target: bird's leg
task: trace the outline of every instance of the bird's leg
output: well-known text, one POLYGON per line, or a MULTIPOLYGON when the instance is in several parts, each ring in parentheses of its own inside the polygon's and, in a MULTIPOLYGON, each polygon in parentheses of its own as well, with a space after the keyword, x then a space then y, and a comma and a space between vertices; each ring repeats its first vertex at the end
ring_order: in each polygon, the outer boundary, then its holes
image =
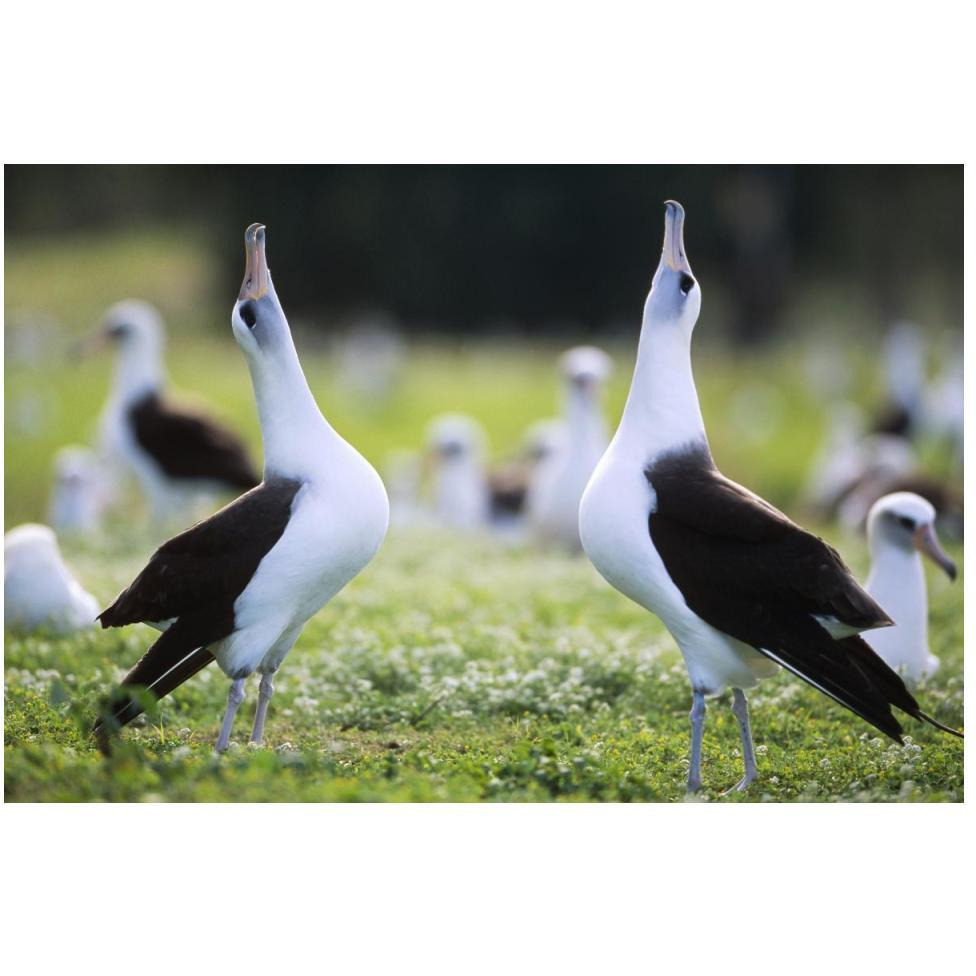
POLYGON ((250 742, 258 744, 262 742, 268 705, 274 692, 273 677, 274 672, 263 673, 260 681, 257 707, 250 742))
POLYGON ((245 678, 238 678, 233 681, 228 696, 227 705, 220 733, 215 748, 218 753, 222 753, 227 749, 236 714, 245 697, 245 678))
POLYGON ((733 688, 733 700, 731 708, 737 720, 741 737, 744 767, 745 772, 742 780, 727 792, 744 791, 757 776, 757 766, 750 724, 747 699, 743 691, 738 688, 733 688))
POLYGON ((692 730, 690 760, 687 789, 689 793, 697 792, 701 787, 701 764, 705 714, 706 710, 704 691, 694 690, 693 695, 693 704, 690 714, 692 730))

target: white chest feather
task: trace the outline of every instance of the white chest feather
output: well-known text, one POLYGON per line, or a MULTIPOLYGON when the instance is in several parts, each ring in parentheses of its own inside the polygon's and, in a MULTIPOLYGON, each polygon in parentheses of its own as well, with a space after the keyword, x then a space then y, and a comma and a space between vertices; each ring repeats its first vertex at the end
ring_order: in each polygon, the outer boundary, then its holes
POLYGON ((876 652, 894 669, 901 672, 911 681, 918 681, 923 675, 934 673, 940 662, 930 653, 928 643, 928 611, 925 578, 921 559, 917 552, 903 553, 891 550, 875 561, 866 584, 866 589, 894 620, 895 626, 864 633, 864 637, 876 652))
MULTIPOLYGON (((234 604, 236 632, 215 650, 219 663, 228 673, 257 667, 274 648, 281 635, 297 635, 304 623, 366 566, 378 550, 386 534, 390 506, 381 480, 371 465, 350 447, 340 469, 329 476, 312 479, 301 486, 292 504, 290 518, 280 539, 260 562, 256 572, 234 604)), ((282 658, 291 644, 281 649, 282 658)))
POLYGON ((584 550, 602 576, 615 588, 661 618, 680 648, 694 686, 709 693, 718 693, 728 686, 750 688, 760 678, 776 672, 776 666, 752 648, 712 627, 689 608, 681 592, 670 576, 650 537, 649 518, 655 507, 656 496, 641 467, 627 457, 629 453, 618 449, 615 441, 599 464, 583 496, 580 508, 580 534, 584 550))

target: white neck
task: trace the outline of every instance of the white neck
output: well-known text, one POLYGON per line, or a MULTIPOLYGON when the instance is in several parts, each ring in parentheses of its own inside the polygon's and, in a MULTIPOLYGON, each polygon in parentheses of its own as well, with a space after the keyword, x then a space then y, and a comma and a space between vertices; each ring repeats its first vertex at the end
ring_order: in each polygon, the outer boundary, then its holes
POLYGON ((159 391, 163 385, 165 375, 161 345, 156 340, 149 339, 122 345, 117 357, 111 398, 124 407, 138 401, 148 394, 159 391))
POLYGON ((594 394, 590 394, 571 386, 567 391, 565 414, 569 436, 568 447, 571 452, 575 449, 589 452, 595 449, 598 455, 604 450, 607 440, 605 424, 594 394))
POLYGON ((895 621, 896 628, 892 628, 892 640, 896 632, 899 639, 907 642, 920 650, 927 649, 927 596, 924 571, 920 555, 916 550, 894 544, 882 538, 871 541, 872 565, 866 584, 866 589, 895 621))
POLYGON ((481 461, 473 457, 448 459, 440 465, 437 473, 435 499, 438 516, 447 523, 459 526, 475 526, 486 518, 488 497, 481 461))
POLYGON ((247 357, 257 404, 263 443, 265 477, 274 476, 306 478, 313 472, 329 467, 332 455, 346 444, 324 418, 310 390, 290 335, 272 351, 259 358, 247 357))
POLYGON ((622 440, 649 459, 662 453, 689 443, 707 441, 691 364, 690 335, 673 323, 656 324, 645 316, 640 339, 632 384, 615 440, 622 440))

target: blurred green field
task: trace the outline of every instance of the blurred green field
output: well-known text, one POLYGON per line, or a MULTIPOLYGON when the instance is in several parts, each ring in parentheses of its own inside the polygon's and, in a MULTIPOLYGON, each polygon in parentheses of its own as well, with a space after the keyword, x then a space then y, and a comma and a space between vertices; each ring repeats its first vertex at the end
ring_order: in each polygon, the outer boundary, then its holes
MULTIPOLYGON (((110 762, 99 758, 85 732, 98 699, 144 650, 153 633, 143 626, 64 639, 8 636, 5 642, 5 787, 10 800, 675 800, 684 797, 690 692, 679 654, 660 623, 610 589, 585 561, 441 533, 400 530, 393 532, 375 562, 310 623, 280 672, 264 749, 237 748, 220 759, 211 752, 226 694, 226 682, 214 666, 161 703, 158 715, 131 728, 110 762)), ((160 306, 170 327, 169 370, 173 386, 241 430, 258 453, 260 442, 247 371, 228 327, 233 295, 213 295, 206 255, 183 236, 157 232, 29 245, 8 242, 6 258, 5 527, 44 518, 52 455, 66 443, 91 441, 112 368, 108 357, 75 362, 67 353, 71 340, 92 328, 105 307, 122 297, 142 297, 160 306), (39 351, 17 347, 10 327, 42 315, 56 323, 39 351)), ((312 389, 333 425, 381 470, 391 449, 419 447, 430 417, 447 410, 470 412, 486 426, 495 458, 514 453, 527 424, 558 409, 554 357, 564 345, 482 339, 459 346, 429 341, 411 346, 402 380, 383 403, 363 401, 338 383, 329 333, 312 333, 293 322, 312 389)), ((908 726, 913 741, 901 747, 882 741, 866 724, 790 677, 780 675, 751 696, 762 780, 742 800, 962 800, 962 745, 928 727, 908 726)), ((802 380, 795 350, 734 351, 710 336, 707 299, 696 339, 696 372, 714 453, 721 467, 791 512, 822 431, 823 410, 802 380)), ((65 546, 66 557, 98 600, 107 602, 141 567, 154 545, 136 509, 120 511, 105 539, 65 546)), ((962 724, 962 588, 932 574, 932 642, 944 666, 921 694, 925 709, 951 724, 962 724)), ((726 699, 709 709, 705 749, 706 800, 734 783, 739 774, 738 741, 726 699)), ((637 295, 632 333, 610 348, 617 366, 606 406, 615 423, 629 383, 642 298, 637 295)), ((828 532, 859 574, 867 573, 865 542, 828 532)), ((877 388, 865 353, 853 361, 868 405, 877 388)), ((238 718, 236 741, 245 742, 256 690, 238 718)))

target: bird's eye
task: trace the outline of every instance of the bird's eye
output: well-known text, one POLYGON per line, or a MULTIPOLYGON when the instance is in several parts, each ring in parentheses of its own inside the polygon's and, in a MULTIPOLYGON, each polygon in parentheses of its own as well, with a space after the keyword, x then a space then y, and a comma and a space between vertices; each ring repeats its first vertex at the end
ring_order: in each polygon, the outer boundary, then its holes
POLYGON ((108 330, 109 336, 113 339, 120 339, 126 336, 129 331, 129 326, 124 323, 118 323, 110 326, 108 330))
POLYGON ((682 273, 679 286, 681 291, 684 295, 688 295, 695 283, 694 279, 689 274, 682 273))
POLYGON ((912 518, 905 516, 898 516, 897 520, 900 525, 906 529, 912 531, 916 528, 916 523, 912 518))
POLYGON ((256 323, 257 319, 252 302, 246 302, 239 308, 239 313, 242 319, 249 329, 253 329, 256 323))

